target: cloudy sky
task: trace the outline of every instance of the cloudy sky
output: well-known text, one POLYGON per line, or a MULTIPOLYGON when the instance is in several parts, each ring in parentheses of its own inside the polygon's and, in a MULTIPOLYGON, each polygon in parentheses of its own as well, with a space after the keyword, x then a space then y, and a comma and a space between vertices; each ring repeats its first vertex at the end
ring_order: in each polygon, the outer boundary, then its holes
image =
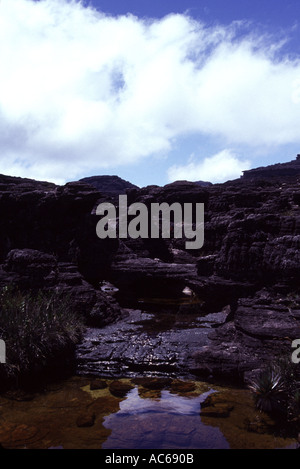
POLYGON ((0 0, 0 173, 62 183, 88 176, 102 174, 115 174, 140 186, 155 184, 161 185, 180 179, 220 182, 239 177, 245 169, 294 159, 300 151, 300 0, 116 0, 72 1, 68 0, 0 0))

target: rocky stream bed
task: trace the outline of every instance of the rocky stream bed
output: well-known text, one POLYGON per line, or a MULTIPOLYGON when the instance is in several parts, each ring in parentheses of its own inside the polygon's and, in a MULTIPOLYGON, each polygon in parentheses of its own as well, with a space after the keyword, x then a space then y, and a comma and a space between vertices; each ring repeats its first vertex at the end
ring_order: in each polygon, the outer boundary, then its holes
POLYGON ((1 448, 8 449, 171 449, 297 449, 297 441, 285 435, 269 416, 256 410, 251 395, 248 390, 209 385, 205 382, 164 378, 100 379, 92 379, 81 377, 75 377, 46 386, 43 392, 29 393, 18 391, 8 392, 0 396, 1 419, 0 430, 1 448))
MULTIPOLYGON (((158 423, 164 435, 158 436, 154 420, 147 420, 141 434, 164 441, 166 445, 178 440, 178 425, 186 429, 186 440, 202 447, 286 447, 295 445, 295 440, 286 440, 268 417, 257 412, 245 384, 264 369, 266 364, 291 355, 291 344, 300 337, 300 156, 289 164, 252 171, 240 179, 206 186, 188 181, 177 181, 164 187, 152 186, 137 188, 116 177, 71 182, 63 186, 37 181, 0 175, 0 288, 12 284, 24 291, 58 291, 72 299, 72 309, 82 317, 86 327, 83 339, 76 349, 76 377, 30 395, 19 391, 3 394, 0 399, 0 443, 5 447, 80 447, 97 448, 112 445, 130 445, 124 434, 117 436, 114 415, 120 423, 125 415, 140 428, 142 424, 134 410, 140 399, 154 399, 150 414, 162 414, 157 401, 169 409, 158 423), (109 201, 116 204, 121 193, 127 195, 129 203, 203 203, 205 216, 205 238, 203 248, 192 252, 185 249, 185 239, 99 239, 96 234, 98 203, 109 201), (171 425, 170 415, 175 415, 166 403, 178 395, 179 400, 173 402, 174 408, 188 408, 184 425, 178 420, 171 425), (193 390, 175 390, 178 379, 192 384, 193 390), (96 376, 106 382, 102 390, 89 387, 96 376), (158 380, 160 389, 137 379, 158 380), (108 282, 119 293, 115 295, 102 286, 108 282), (183 391, 185 398, 197 400, 189 407, 181 399, 183 391), (125 383, 126 393, 120 397, 114 394, 125 383), (192 413, 196 420, 193 430, 187 425, 192 413), (230 381, 230 388, 216 386, 222 382, 230 381), (206 426, 218 428, 218 434, 212 433, 206 426), (241 388, 232 387, 237 380, 241 388)), ((142 446, 141 437, 136 435, 134 444, 142 446)))
POLYGON ((227 315, 226 310, 202 316, 194 312, 199 300, 185 298, 174 300, 164 300, 157 298, 148 298, 139 301, 142 307, 155 307, 153 311, 130 309, 124 310, 124 317, 115 323, 99 328, 88 328, 82 341, 77 348, 76 354, 77 372, 81 375, 89 375, 113 377, 154 376, 165 376, 187 378, 192 378, 195 365, 193 357, 200 347, 208 344, 207 335, 218 325, 224 323, 227 315), (173 308, 168 311, 168 306, 173 308))

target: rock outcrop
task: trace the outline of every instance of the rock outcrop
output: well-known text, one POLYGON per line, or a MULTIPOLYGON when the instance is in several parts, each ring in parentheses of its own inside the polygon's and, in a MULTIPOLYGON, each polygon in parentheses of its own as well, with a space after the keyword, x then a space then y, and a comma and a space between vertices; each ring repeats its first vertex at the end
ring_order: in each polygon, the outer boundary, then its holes
POLYGON ((125 241, 121 255, 118 251, 112 266, 114 282, 122 286, 123 281, 127 291, 142 291, 152 287, 159 291, 159 285, 175 291, 181 288, 180 279, 189 286, 203 301, 199 310, 202 314, 220 310, 227 305, 230 311, 226 323, 215 329, 211 336, 210 343, 201 348, 195 356, 194 373, 216 376, 229 376, 244 380, 266 364, 280 357, 291 357, 291 343, 294 338, 300 338, 299 320, 300 300, 299 289, 300 267, 300 177, 294 167, 298 165, 299 158, 289 166, 293 173, 285 172, 286 166, 280 167, 276 178, 270 178, 268 172, 261 172, 259 177, 241 179, 207 187, 200 187, 195 184, 182 181, 170 184, 162 188, 155 186, 127 192, 131 203, 137 201, 147 204, 154 202, 203 202, 205 206, 205 243, 201 250, 187 252, 184 247, 184 239, 161 240, 160 248, 151 252, 144 242, 125 241), (266 298, 262 300, 260 291, 266 292, 266 298), (288 304, 293 297, 293 308, 288 304))
POLYGON ((0 245, 0 262, 3 262, 10 250, 27 248, 39 250, 43 252, 53 254, 61 261, 76 263, 81 273, 91 282, 100 280, 109 265, 118 245, 117 241, 109 239, 100 241, 96 234, 95 228, 98 218, 93 212, 93 208, 102 200, 107 200, 107 196, 102 194, 92 187, 79 182, 69 183, 64 186, 43 185, 34 181, 24 183, 11 183, 5 184, 0 176, 0 204, 1 222, 0 245))
POLYGON ((253 297, 238 300, 238 305, 231 319, 216 329, 209 335, 210 343, 205 346, 194 355, 196 365, 194 372, 202 375, 226 378, 241 381, 248 381, 259 374, 264 365, 277 363, 290 359, 292 351, 292 341, 300 337, 300 300, 299 296, 292 298, 264 289, 253 297))
POLYGON ((4 263, 0 268, 0 288, 12 284, 22 291, 58 291, 72 299, 72 304, 78 314, 84 318, 86 325, 100 327, 117 320, 122 316, 122 311, 120 307, 111 295, 106 295, 101 289, 97 289, 87 282, 79 272, 76 264, 65 262, 59 262, 55 256, 39 251, 31 249, 15 249, 10 251, 4 263))
POLYGON ((71 292, 89 323, 98 326, 109 324, 122 316, 122 309, 113 297, 99 287, 102 281, 109 281, 121 292, 132 298, 154 292, 159 296, 170 294, 174 297, 181 295, 183 288, 187 287, 200 298, 199 311, 202 315, 217 312, 227 307, 228 315, 225 323, 214 329, 209 343, 199 349, 188 366, 197 374, 234 376, 244 379, 273 357, 290 353, 291 339, 300 338, 299 322, 300 300, 299 282, 300 274, 300 171, 300 157, 296 161, 257 171, 246 172, 243 178, 222 184, 206 185, 184 181, 178 181, 163 187, 149 186, 140 189, 129 184, 94 187, 91 180, 68 183, 64 186, 0 175, 0 211, 1 219, 0 242, 0 285, 12 281, 25 288, 63 288, 71 292), (96 225, 99 219, 94 208, 102 201, 117 201, 116 195, 127 192, 128 203, 141 202, 150 208, 151 203, 205 203, 205 245, 200 250, 186 250, 184 237, 180 239, 99 239, 96 234, 96 225))
POLYGON ((103 325, 120 317, 121 309, 111 297, 104 294, 99 287, 99 283, 105 276, 119 243, 113 239, 101 240, 97 237, 95 229, 98 218, 92 211, 98 201, 108 198, 91 186, 79 182, 69 183, 64 186, 58 186, 49 183, 5 176, 0 176, 0 210, 1 220, 0 243, 0 281, 1 287, 11 282, 23 289, 42 289, 59 288, 71 294, 78 308, 87 319, 88 324, 103 325))
POLYGON ((296 159, 289 162, 283 163, 279 163, 271 165, 264 167, 255 168, 250 170, 244 171, 242 177, 246 179, 261 178, 265 179, 268 178, 274 178, 281 179, 287 177, 295 179, 300 176, 300 154, 298 154, 296 159))
POLYGON ((90 185, 95 188, 100 192, 107 195, 115 200, 120 194, 126 194, 128 189, 138 189, 138 187, 131 183, 117 176, 103 175, 98 176, 93 176, 80 179, 79 182, 90 185))

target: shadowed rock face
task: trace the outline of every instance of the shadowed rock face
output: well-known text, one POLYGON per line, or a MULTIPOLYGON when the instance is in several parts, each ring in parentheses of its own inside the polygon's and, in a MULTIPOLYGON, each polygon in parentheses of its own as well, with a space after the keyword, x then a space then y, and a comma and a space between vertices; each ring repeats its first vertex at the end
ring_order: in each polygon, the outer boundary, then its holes
POLYGON ((181 280, 193 290, 204 301, 200 308, 202 313, 218 311, 229 304, 230 313, 225 324, 215 329, 210 336, 210 343, 199 349, 199 353, 195 354, 194 372, 200 374, 245 379, 258 370, 267 362, 283 356, 290 356, 292 339, 300 336, 298 279, 300 274, 300 188, 297 178, 283 175, 281 180, 262 178, 250 180, 242 179, 198 189, 193 183, 180 182, 171 184, 163 188, 153 187, 144 188, 139 191, 129 191, 128 196, 132 202, 138 201, 148 204, 154 201, 205 202, 205 246, 197 252, 184 251, 184 240, 163 240, 171 257, 162 257, 156 252, 161 260, 149 261, 149 252, 143 242, 125 241, 127 249, 117 253, 111 271, 115 283, 129 291, 143 291, 143 287, 159 291, 159 285, 177 290, 182 287, 181 280), (293 297, 293 308, 291 313, 289 302, 289 297, 293 297), (265 297, 261 298, 261 290, 265 297))
MULTIPOLYGON (((225 323, 216 329, 211 337, 211 342, 200 349, 191 366, 197 373, 228 375, 235 374, 244 379, 245 373, 259 369, 266 359, 271 359, 277 352, 288 353, 292 338, 300 338, 299 324, 300 228, 300 188, 297 170, 287 174, 283 167, 276 178, 268 177, 268 171, 261 171, 254 177, 247 177, 221 184, 204 186, 186 181, 179 181, 162 187, 150 186, 143 188, 132 187, 126 183, 101 192, 89 183, 75 182, 60 186, 42 182, 0 176, 0 211, 1 219, 0 242, 0 285, 8 281, 18 282, 26 288, 30 287, 63 285, 74 292, 85 309, 85 313, 94 324, 106 324, 121 317, 122 310, 116 302, 99 288, 99 282, 106 279, 133 297, 139 294, 154 291, 162 295, 171 292, 175 297, 186 285, 201 298, 201 314, 216 312, 227 306, 230 312, 225 323), (185 239, 112 239, 100 240, 96 235, 96 225, 99 218, 95 214, 95 208, 101 201, 116 201, 116 195, 127 190, 128 203, 141 202, 149 206, 153 202, 205 203, 205 240, 203 248, 197 251, 185 249, 185 239), (293 297, 293 308, 287 303, 293 297)), ((298 158, 292 165, 299 166, 298 158)))
POLYGON ((287 177, 294 179, 300 176, 300 154, 298 154, 296 159, 286 163, 280 163, 272 165, 266 167, 262 167, 249 170, 243 172, 243 178, 247 179, 264 178, 264 179, 269 178, 276 178, 281 179, 287 177))
POLYGON ((101 327, 120 318, 122 312, 119 306, 112 297, 104 294, 101 289, 94 288, 90 283, 88 283, 80 273, 76 264, 65 262, 59 262, 55 256, 31 249, 14 249, 9 252, 5 262, 0 268, 0 287, 3 287, 10 283, 16 285, 20 290, 24 291, 49 290, 47 291, 58 290, 67 295, 72 299, 73 306, 80 315, 84 317, 87 325, 101 327))
POLYGON ((99 290, 98 285, 110 265, 112 257, 119 244, 113 240, 101 240, 96 236, 95 227, 98 219, 92 212, 93 206, 104 197, 91 186, 75 182, 61 187, 45 182, 0 176, 0 208, 1 220, 0 243, 0 282, 1 286, 11 283, 17 284, 21 289, 58 288, 71 294, 79 311, 86 317, 88 323, 100 326, 119 317, 121 313, 119 306, 109 297, 99 290))
POLYGON ((294 299, 288 299, 282 295, 264 289, 253 297, 239 300, 236 309, 232 318, 219 328, 215 329, 209 336, 210 343, 194 354, 194 358, 197 364, 194 371, 202 374, 247 380, 251 380, 265 364, 278 362, 279 359, 290 358, 292 349, 291 344, 294 339, 299 338, 300 332, 300 310, 299 295, 294 299))
POLYGON ((138 189, 138 187, 131 183, 122 179, 117 176, 101 175, 99 176, 94 176, 90 177, 82 178, 79 182, 90 185, 95 188, 100 192, 109 196, 114 199, 117 199, 120 194, 126 194, 127 189, 138 189))
POLYGON ((54 255, 61 261, 72 262, 76 263, 81 271, 90 282, 98 282, 102 274, 110 264, 113 254, 117 247, 118 243, 112 240, 105 240, 101 242, 96 235, 95 227, 98 219, 92 212, 94 205, 103 199, 103 195, 91 186, 76 182, 67 184, 63 186, 56 186, 34 181, 20 183, 18 177, 16 184, 13 177, 6 183, 8 177, 0 178, 0 204, 1 222, 0 245, 0 262, 4 260, 11 249, 34 249, 54 255))

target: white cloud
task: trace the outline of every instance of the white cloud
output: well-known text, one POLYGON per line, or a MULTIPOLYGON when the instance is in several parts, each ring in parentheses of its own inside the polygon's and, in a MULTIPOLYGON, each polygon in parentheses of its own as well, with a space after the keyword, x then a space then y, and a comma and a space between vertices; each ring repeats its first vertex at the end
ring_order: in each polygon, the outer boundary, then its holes
POLYGON ((191 157, 186 165, 174 165, 168 169, 168 175, 169 181, 183 180, 194 181, 205 181, 214 183, 218 183, 233 179, 239 178, 244 170, 250 169, 250 161, 246 160, 241 160, 230 150, 226 149, 210 157, 206 157, 203 161, 197 161, 194 156, 191 157))
MULTIPOLYGON (((300 103, 297 98, 300 75, 300 61, 275 58, 279 46, 264 37, 244 36, 238 39, 237 33, 241 25, 237 23, 227 27, 208 27, 184 15, 171 15, 159 20, 139 19, 130 15, 117 17, 107 16, 73 1, 61 0, 2 0, 0 6, 0 172, 59 181, 63 181, 66 175, 71 179, 84 172, 88 175, 112 166, 132 164, 152 155, 169 152, 175 138, 197 132, 223 138, 228 147, 236 144, 255 145, 274 145, 299 142, 300 103)), ((232 156, 231 168, 239 168, 239 161, 232 156)), ((201 169, 207 168, 204 160, 201 169)))

